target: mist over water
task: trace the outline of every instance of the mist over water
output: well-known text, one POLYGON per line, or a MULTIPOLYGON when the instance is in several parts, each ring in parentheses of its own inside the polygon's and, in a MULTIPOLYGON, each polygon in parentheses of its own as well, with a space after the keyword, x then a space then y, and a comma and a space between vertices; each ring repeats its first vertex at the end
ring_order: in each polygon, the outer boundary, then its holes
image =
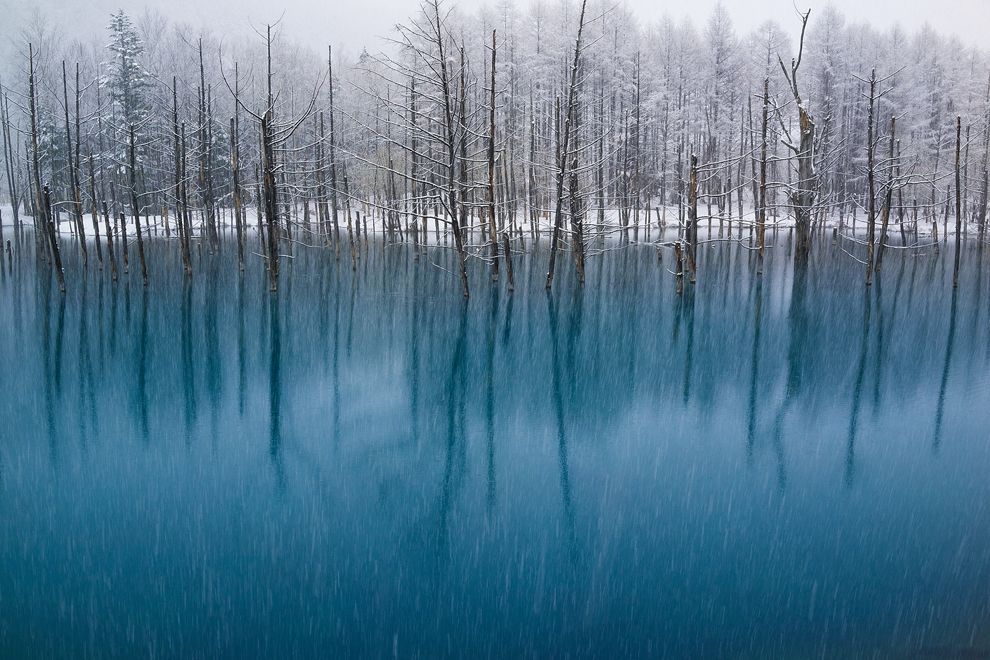
POLYGON ((708 243, 700 250, 699 281, 681 296, 653 247, 627 245, 588 260, 587 283, 578 287, 569 254, 562 255, 552 295, 544 292, 546 251, 515 256, 516 292, 492 285, 484 263, 471 262, 472 298, 461 299, 448 250, 433 249, 416 260, 411 246, 370 242, 351 271, 348 255, 302 248, 283 262, 279 292, 270 295, 262 261, 252 256, 241 276, 232 242, 219 255, 195 254, 193 278, 183 277, 176 243, 148 241, 150 286, 142 288, 136 262, 118 284, 92 266, 84 278, 72 243, 63 242, 69 288, 64 298, 25 238, 0 282, 0 498, 0 657, 132 656, 201 657, 571 655, 717 657, 896 657, 990 649, 990 336, 989 257, 976 244, 965 247, 960 287, 952 289, 951 243, 940 255, 890 249, 877 282, 867 290, 860 267, 827 238, 817 240, 807 272, 794 274, 782 231, 762 280, 754 275, 753 253, 734 243, 708 243))

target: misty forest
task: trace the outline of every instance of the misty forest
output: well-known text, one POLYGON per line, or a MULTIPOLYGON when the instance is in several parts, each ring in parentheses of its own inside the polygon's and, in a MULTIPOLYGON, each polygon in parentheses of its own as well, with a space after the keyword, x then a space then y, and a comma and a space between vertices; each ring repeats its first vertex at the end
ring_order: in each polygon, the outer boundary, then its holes
POLYGON ((245 16, 237 33, 185 22, 162 6, 107 14, 103 32, 79 35, 40 10, 8 37, 10 59, 0 62, 0 511, 8 524, 0 546, 0 657, 990 657, 990 236, 990 52, 931 27, 856 22, 831 5, 795 6, 744 32, 720 3, 703 22, 667 17, 647 23, 623 4, 567 0, 466 8, 451 0, 412 0, 389 32, 357 49, 297 41, 279 16, 305 8, 272 6, 268 20, 245 16))

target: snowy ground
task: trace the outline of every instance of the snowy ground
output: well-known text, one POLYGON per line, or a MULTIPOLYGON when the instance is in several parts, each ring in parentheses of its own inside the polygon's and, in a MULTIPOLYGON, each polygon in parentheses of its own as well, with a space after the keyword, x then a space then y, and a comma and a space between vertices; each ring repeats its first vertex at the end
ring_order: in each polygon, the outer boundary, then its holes
MULTIPOLYGON (((626 232, 622 232, 619 210, 607 209, 601 224, 597 210, 588 210, 585 222, 586 231, 591 235, 624 235, 638 241, 658 239, 661 227, 665 233, 678 227, 679 208, 667 206, 640 212, 638 222, 631 216, 626 232)), ((729 237, 730 229, 734 237, 749 236, 755 226, 755 210, 751 207, 745 208, 741 222, 737 213, 708 216, 706 207, 701 206, 699 222, 703 235, 729 237)), ((844 219, 833 213, 825 222, 825 229, 841 228, 845 234, 859 234, 866 230, 865 214, 857 214, 855 220, 847 214, 844 219)), ((142 216, 142 229, 146 235, 157 237, 176 236, 173 216, 168 218, 169 230, 166 233, 166 219, 160 215, 142 216)), ((291 228, 300 242, 308 243, 307 237, 317 237, 319 229, 315 222, 316 212, 311 206, 311 223, 307 226, 300 206, 293 217, 291 228)), ((362 209, 351 214, 352 223, 360 216, 360 233, 384 234, 388 231, 381 215, 371 215, 362 209)), ((793 216, 782 209, 776 218, 771 214, 767 221, 767 232, 794 227, 793 216)), ((531 226, 528 213, 520 211, 516 216, 511 235, 531 236, 536 233, 531 226)), ((64 209, 59 215, 58 231, 61 236, 75 236, 75 223, 64 209)), ((222 231, 234 231, 234 221, 231 209, 220 210, 217 221, 222 231)), ((0 205, 4 233, 14 228, 12 209, 9 204, 0 205)), ((258 230, 257 210, 253 207, 246 210, 247 223, 246 231, 253 234, 258 230)), ((536 230, 542 235, 552 230, 551 214, 541 212, 536 230)), ((433 242, 437 235, 437 222, 432 218, 427 218, 426 241, 433 242)), ((194 236, 204 233, 204 220, 198 212, 192 219, 194 236)), ((932 236, 931 224, 919 221, 917 237, 932 236)), ((87 236, 92 236, 92 214, 85 213, 84 224, 87 236)), ((475 215, 471 219, 471 226, 480 235, 483 220, 475 215)), ((24 226, 33 226, 33 218, 22 211, 20 219, 24 226)), ((346 212, 341 211, 339 219, 341 232, 347 232, 346 212)), ((126 217, 128 235, 135 235, 133 218, 126 217)), ((401 231, 405 233, 409 224, 409 216, 401 215, 401 231)), ((900 225, 892 222, 888 231, 900 235, 900 225)), ((905 223, 905 230, 910 236, 915 236, 913 223, 905 223)), ((104 220, 100 217, 98 223, 101 236, 105 234, 104 220)), ((441 222, 439 229, 441 237, 446 233, 441 222)), ((953 222, 950 218, 949 229, 951 233, 953 222)))

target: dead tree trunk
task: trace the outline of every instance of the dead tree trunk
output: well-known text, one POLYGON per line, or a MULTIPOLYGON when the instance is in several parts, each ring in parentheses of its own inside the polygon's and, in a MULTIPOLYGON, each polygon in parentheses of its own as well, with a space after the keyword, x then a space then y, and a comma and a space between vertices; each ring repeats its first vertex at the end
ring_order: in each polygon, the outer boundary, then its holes
MULTIPOLYGON (((601 84, 599 92, 598 114, 597 155, 596 173, 597 211, 598 227, 596 232, 603 232, 605 223, 605 184, 604 179, 605 157, 604 152, 605 130, 604 107, 604 84, 601 84)), ((661 195, 663 198, 664 182, 666 162, 661 171, 661 195)), ((663 151, 666 158, 666 139, 664 138, 663 151)), ((666 200, 662 199, 661 203, 665 204, 666 200)))
POLYGON ((498 234, 496 224, 495 160, 496 148, 496 33, 493 29, 491 45, 490 96, 489 119, 488 161, 488 207, 490 247, 490 257, 492 261, 492 280, 497 281, 499 275, 498 256, 498 234))
MULTIPOLYGON (((79 183, 78 162, 73 156, 73 148, 71 134, 67 88, 67 77, 64 59, 62 63, 63 85, 63 107, 64 111, 67 154, 67 159, 69 170, 69 183, 72 195, 72 206, 76 227, 77 237, 84 267, 88 265, 88 252, 86 242, 85 228, 83 216, 83 208, 79 183)), ((78 91, 78 66, 76 84, 78 91)), ((78 95, 77 97, 77 114, 78 112, 78 95)))
POLYGON ((268 269, 271 292, 277 292, 279 265, 278 242, 278 224, 277 219, 278 209, 274 150, 272 142, 271 113, 270 109, 265 112, 261 122, 263 183, 268 235, 268 269))
POLYGON ((413 242, 414 259, 418 260, 419 254, 420 231, 419 224, 420 194, 419 175, 417 167, 419 161, 416 117, 417 113, 415 76, 410 76, 409 121, 409 156, 410 200, 411 220, 408 233, 412 234, 413 242))
POLYGON ((332 59, 332 49, 328 45, 328 90, 329 102, 328 106, 329 122, 329 138, 328 149, 330 176, 330 191, 331 207, 334 235, 335 252, 339 256, 340 233, 339 224, 339 208, 337 190, 338 186, 335 144, 336 138, 335 130, 332 59))
POLYGON ((888 238, 888 228, 892 210, 893 192, 895 180, 895 156, 896 134, 896 116, 891 116, 890 137, 888 157, 889 158, 887 184, 884 204, 882 209, 880 239, 877 251, 875 270, 879 274, 888 238))
MULTIPOLYGON (((468 141, 467 116, 467 68, 465 62, 465 52, 462 44, 460 52, 459 102, 459 117, 458 121, 460 134, 459 143, 460 164, 459 169, 459 189, 460 205, 459 228, 461 232, 466 232, 468 228, 469 218, 468 197, 469 193, 468 172, 468 156, 467 145, 468 141)), ((497 279, 497 258, 496 256, 493 274, 493 279, 497 279)), ((494 140, 494 130, 492 130, 492 140, 494 140)), ((493 253, 497 255, 497 245, 493 253)), ((493 60, 493 73, 494 71, 494 58, 493 60)))
POLYGON ((242 215, 242 206, 239 176, 239 159, 236 122, 234 118, 230 118, 230 158, 232 181, 232 199, 236 232, 236 238, 238 246, 238 260, 239 270, 244 271, 244 261, 242 215))
POLYGON ((585 279, 585 253, 583 224, 584 218, 579 187, 578 157, 580 150, 579 142, 580 132, 580 114, 575 107, 571 125, 573 135, 571 139, 569 179, 570 215, 572 238, 572 247, 574 254, 576 273, 578 277, 579 284, 583 286, 585 279))
POLYGON ((536 120, 533 100, 531 91, 530 98, 530 123, 529 160, 527 168, 528 203, 529 208, 530 230, 531 236, 539 236, 539 210, 538 195, 536 179, 536 120))
POLYGON ((502 237, 504 258, 506 267, 507 279, 507 288, 510 293, 514 291, 514 277, 509 238, 508 231, 503 228, 502 237))
POLYGON ((130 193, 132 212, 134 218, 143 285, 147 287, 148 281, 148 275, 142 234, 139 203, 138 204, 135 147, 135 129, 133 123, 129 128, 129 155, 128 159, 129 165, 130 193))
POLYGON ((57 242, 55 226, 52 213, 51 205, 50 192, 47 184, 43 189, 44 216, 47 222, 49 242, 52 247, 53 264, 61 293, 65 293, 65 289, 64 271, 57 242))
POLYGON ((978 217, 978 222, 981 239, 985 232, 987 216, 988 202, 988 188, 990 188, 990 79, 988 79, 984 125, 984 152, 982 160, 982 185, 978 217))
POLYGON ((190 248, 191 225, 188 198, 186 130, 184 121, 181 125, 177 146, 176 164, 177 172, 176 182, 178 199, 177 204, 177 218, 182 227, 180 238, 182 258, 186 275, 192 275, 190 248))
POLYGON ((60 290, 64 293, 65 289, 64 273, 57 239, 55 226, 51 211, 50 194, 48 187, 41 184, 38 136, 37 102, 34 70, 33 47, 29 42, 29 91, 33 171, 36 199, 35 233, 39 233, 38 220, 41 224, 40 231, 47 236, 48 247, 60 290))
POLYGON ((326 142, 325 122, 324 113, 320 111, 318 121, 319 132, 316 147, 317 162, 316 166, 317 172, 317 214, 325 242, 330 242, 332 235, 327 190, 327 176, 324 146, 326 142))
POLYGON ((759 193, 757 214, 757 274, 761 275, 763 271, 765 247, 765 234, 767 214, 767 179, 768 135, 769 91, 769 78, 765 78, 764 85, 762 120, 762 134, 759 179, 759 193))
MULTIPOLYGON (((100 251, 99 232, 99 212, 97 200, 96 179, 93 154, 89 153, 88 158, 90 182, 91 209, 94 227, 94 231, 98 253, 102 265, 102 256, 100 251)), ((112 280, 116 282, 118 276, 116 264, 113 252, 113 243, 108 220, 106 220, 106 228, 107 258, 110 261, 112 280)))
POLYGON ((798 74, 802 58, 805 33, 810 14, 810 9, 802 15, 802 26, 797 59, 792 59, 789 73, 782 60, 778 56, 778 61, 793 95, 798 112, 800 136, 798 146, 788 141, 787 146, 795 154, 798 164, 798 178, 795 191, 791 192, 791 199, 795 214, 795 248, 794 255, 795 263, 802 264, 807 262, 810 249, 810 244, 812 213, 815 202, 815 175, 814 156, 815 124, 807 104, 801 95, 798 82, 798 74))
POLYGON ((867 246, 866 285, 871 286, 874 263, 876 211, 875 204, 876 200, 875 183, 875 142, 874 137, 876 94, 876 72, 873 68, 869 81, 870 85, 867 135, 867 246))
POLYGON ((956 197, 955 214, 956 214, 955 235, 955 245, 953 275, 953 288, 958 287, 961 252, 961 226, 962 222, 961 201, 962 197, 961 178, 961 117, 957 115, 956 128, 955 178, 956 197))
POLYGON ((551 240, 551 249, 549 266, 546 281, 546 289, 550 290, 552 286, 556 256, 559 242, 562 222, 561 217, 563 209, 564 186, 569 160, 569 138, 571 131, 571 123, 575 113, 578 73, 587 0, 582 0, 578 28, 570 74, 570 80, 568 90, 568 100, 563 131, 559 132, 559 147, 556 178, 556 196, 554 224, 551 240))
POLYGON ((234 115, 230 122, 230 132, 231 136, 230 153, 232 181, 232 201, 236 231, 236 238, 238 245, 238 262, 240 271, 244 271, 244 236, 245 214, 243 206, 240 178, 239 127, 239 71, 237 63, 235 63, 234 102, 234 115))
POLYGON ((690 280, 692 284, 696 282, 697 264, 697 249, 699 222, 698 213, 698 197, 699 193, 698 186, 698 160, 697 155, 692 153, 690 161, 689 197, 688 202, 688 227, 686 233, 688 238, 687 253, 687 259, 690 270, 690 280))
POLYGON ((9 98, 5 92, 0 97, 0 125, 2 129, 8 189, 12 209, 15 231, 20 230, 20 221, 19 212, 20 200, 18 195, 17 176, 18 165, 17 160, 17 149, 12 139, 10 127, 9 106, 9 98))
POLYGON ((210 137, 211 112, 208 105, 203 58, 202 39, 199 40, 199 66, 200 70, 199 111, 200 180, 201 200, 206 220, 207 235, 213 250, 217 249, 219 245, 219 240, 216 222, 213 194, 212 161, 212 147, 210 137))
POLYGON ((457 132, 455 126, 451 89, 445 42, 445 33, 441 21, 438 0, 434 0, 432 4, 436 44, 438 52, 440 93, 441 91, 445 131, 445 144, 447 151, 447 164, 446 171, 447 177, 448 215, 447 220, 453 229, 462 291, 465 298, 469 298, 469 286, 466 265, 466 252, 463 235, 457 226, 458 194, 456 183, 456 170, 457 166, 456 143, 457 132))

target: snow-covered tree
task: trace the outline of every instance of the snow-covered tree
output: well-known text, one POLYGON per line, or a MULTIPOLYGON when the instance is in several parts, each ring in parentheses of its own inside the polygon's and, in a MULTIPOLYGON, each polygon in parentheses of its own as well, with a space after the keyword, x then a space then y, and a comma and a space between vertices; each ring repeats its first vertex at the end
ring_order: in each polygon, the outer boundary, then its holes
POLYGON ((147 116, 146 96, 147 76, 141 62, 144 51, 144 45, 129 16, 121 9, 112 15, 108 29, 112 38, 107 47, 113 56, 105 65, 106 74, 104 82, 123 126, 137 125, 147 116))

